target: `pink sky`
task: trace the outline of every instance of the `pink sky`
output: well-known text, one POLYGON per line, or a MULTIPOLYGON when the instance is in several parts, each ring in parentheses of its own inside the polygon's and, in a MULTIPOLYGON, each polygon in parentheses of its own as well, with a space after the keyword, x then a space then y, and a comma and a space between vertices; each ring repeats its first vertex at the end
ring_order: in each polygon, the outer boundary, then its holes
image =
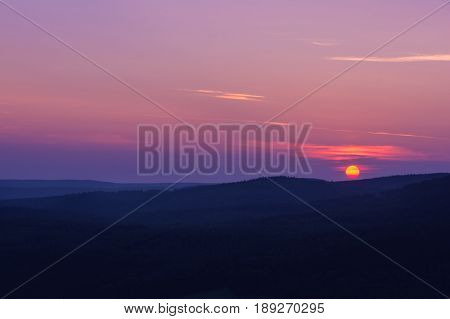
MULTIPOLYGON (((9 4, 178 116, 192 123, 213 122, 265 121, 440 5, 443 1, 364 1, 358 0, 330 1, 105 1, 8 0, 9 4)), ((136 176, 135 163, 136 125, 142 123, 166 123, 174 120, 3 6, 0 6, 0 37, 2 41, 0 57, 0 178, 84 178, 123 181, 150 181, 136 176), (115 163, 103 164, 112 158, 115 163)), ((442 171, 450 171, 450 94, 450 5, 306 101, 275 120, 280 122, 311 123, 315 126, 309 140, 315 155, 312 159, 314 177, 338 179, 343 176, 340 168, 347 165, 352 152, 356 163, 368 168, 365 176, 442 171), (380 150, 393 152, 396 156, 380 156, 380 150), (357 161, 362 152, 364 159, 357 161)))

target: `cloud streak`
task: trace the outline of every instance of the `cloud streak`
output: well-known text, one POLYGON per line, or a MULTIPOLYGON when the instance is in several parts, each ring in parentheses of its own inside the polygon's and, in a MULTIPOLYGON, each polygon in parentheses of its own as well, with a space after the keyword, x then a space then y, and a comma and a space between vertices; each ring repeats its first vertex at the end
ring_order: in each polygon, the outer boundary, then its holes
POLYGON ((255 101, 260 102, 264 100, 265 98, 264 96, 244 93, 229 92, 217 90, 197 89, 195 90, 185 90, 191 93, 197 94, 206 95, 210 97, 221 99, 233 100, 246 101, 255 101))
POLYGON ((316 46, 327 47, 333 47, 338 45, 338 43, 330 41, 313 41, 310 43, 316 46))
POLYGON ((421 135, 402 133, 394 133, 382 131, 374 132, 369 131, 368 134, 375 135, 395 136, 400 137, 423 138, 421 139, 431 139, 444 140, 449 138, 430 136, 425 135, 421 135))
POLYGON ((415 55, 409 56, 387 57, 369 57, 364 59, 364 57, 352 56, 340 56, 328 58, 331 60, 338 61, 351 61, 355 62, 364 60, 364 62, 392 63, 403 63, 426 62, 450 62, 450 54, 436 54, 432 55, 415 55))
POLYGON ((423 139, 444 140, 449 140, 449 138, 445 137, 440 137, 425 135, 421 135, 409 133, 388 132, 386 131, 362 131, 358 130, 340 129, 336 129, 321 127, 313 127, 313 129, 318 130, 322 130, 335 132, 352 133, 356 133, 374 135, 388 136, 397 137, 401 137, 412 138, 423 139))

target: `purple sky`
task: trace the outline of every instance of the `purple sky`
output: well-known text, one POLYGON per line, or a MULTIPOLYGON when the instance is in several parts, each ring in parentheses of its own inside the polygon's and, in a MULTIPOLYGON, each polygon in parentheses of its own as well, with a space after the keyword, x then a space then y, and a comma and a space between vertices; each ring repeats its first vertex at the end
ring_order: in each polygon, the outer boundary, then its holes
MULTIPOLYGON (((53 1, 6 0, 9 4, 184 120, 197 124, 206 122, 219 123, 246 121, 264 122, 386 41, 442 4, 441 0, 419 1, 414 0, 272 1, 131 1, 103 0, 53 1)), ((177 178, 140 177, 136 175, 136 125, 142 123, 175 123, 167 115, 100 71, 5 7, 0 5, 0 178, 85 179, 150 182, 172 180, 177 178)), ((361 165, 363 177, 397 174, 450 171, 450 41, 450 6, 448 6, 307 100, 275 120, 279 122, 312 123, 314 128, 308 141, 314 178, 341 179, 346 165, 361 165)), ((244 178, 238 175, 234 177, 193 177, 193 180, 212 181, 244 178)))

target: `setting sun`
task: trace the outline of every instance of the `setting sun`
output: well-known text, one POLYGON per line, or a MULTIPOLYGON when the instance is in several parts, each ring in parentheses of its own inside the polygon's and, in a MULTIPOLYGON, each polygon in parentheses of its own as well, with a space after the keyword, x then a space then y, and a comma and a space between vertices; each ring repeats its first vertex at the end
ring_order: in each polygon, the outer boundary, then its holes
POLYGON ((347 167, 345 172, 347 177, 350 178, 357 178, 360 174, 360 170, 357 166, 353 165, 347 167))

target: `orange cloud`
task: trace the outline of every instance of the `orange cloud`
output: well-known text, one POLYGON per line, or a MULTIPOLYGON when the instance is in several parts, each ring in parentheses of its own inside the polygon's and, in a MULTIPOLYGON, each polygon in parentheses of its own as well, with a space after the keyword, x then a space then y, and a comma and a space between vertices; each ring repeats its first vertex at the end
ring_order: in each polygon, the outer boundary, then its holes
POLYGON ((310 158, 314 158, 337 161, 344 160, 351 160, 363 158, 369 158, 383 160, 410 160, 423 158, 422 154, 412 151, 402 147, 387 145, 324 145, 308 144, 303 147, 306 155, 310 158))
POLYGON ((356 61, 373 62, 401 63, 422 62, 450 62, 450 54, 435 54, 433 55, 416 55, 410 56, 388 57, 368 57, 368 58, 353 56, 347 56, 331 57, 330 60, 341 61, 351 61, 358 62, 356 61))
POLYGON ((186 90, 189 92, 199 94, 207 95, 211 97, 222 99, 234 100, 249 101, 262 101, 266 98, 265 97, 260 95, 256 95, 243 93, 237 93, 214 90, 198 89, 196 90, 186 90))

